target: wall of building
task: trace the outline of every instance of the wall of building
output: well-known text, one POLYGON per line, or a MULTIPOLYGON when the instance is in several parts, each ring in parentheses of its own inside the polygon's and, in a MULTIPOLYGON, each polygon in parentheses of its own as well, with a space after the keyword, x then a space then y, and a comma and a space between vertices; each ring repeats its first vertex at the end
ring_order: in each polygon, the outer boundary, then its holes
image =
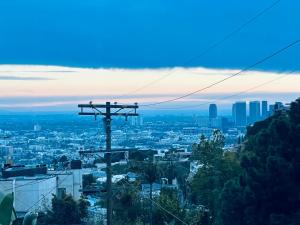
POLYGON ((0 191, 4 192, 5 194, 9 193, 14 192, 14 204, 16 212, 26 212, 30 209, 31 211, 35 211, 42 210, 46 208, 51 206, 52 194, 56 194, 56 176, 44 176, 42 177, 22 178, 20 177, 4 179, 0 179, 0 191))

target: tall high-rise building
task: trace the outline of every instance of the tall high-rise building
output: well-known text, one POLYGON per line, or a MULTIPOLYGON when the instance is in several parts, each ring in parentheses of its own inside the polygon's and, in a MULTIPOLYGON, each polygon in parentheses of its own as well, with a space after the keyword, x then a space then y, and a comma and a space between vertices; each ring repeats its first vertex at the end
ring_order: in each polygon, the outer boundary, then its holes
POLYGON ((260 120, 260 102, 258 101, 251 101, 249 104, 249 123, 252 124, 260 120))
POLYGON ((262 119, 264 119, 268 117, 268 102, 266 101, 262 101, 262 110, 261 111, 262 115, 262 119))
POLYGON ((217 116, 217 105, 215 104, 210 104, 209 107, 209 118, 216 118, 217 116))
POLYGON ((233 114, 233 118, 236 127, 242 127, 246 126, 247 119, 246 106, 246 102, 236 102, 235 104, 234 102, 232 109, 233 114))

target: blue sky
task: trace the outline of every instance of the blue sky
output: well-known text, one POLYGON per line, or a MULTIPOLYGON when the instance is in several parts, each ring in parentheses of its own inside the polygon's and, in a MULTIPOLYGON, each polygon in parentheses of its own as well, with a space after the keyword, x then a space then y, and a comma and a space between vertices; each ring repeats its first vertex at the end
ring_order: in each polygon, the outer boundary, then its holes
MULTIPOLYGON (((259 11, 271 4, 272 0, 181 0, 25 0, 0 0, 0 64, 39 64, 87 67, 151 68, 179 66, 201 66, 213 68, 239 68, 244 67, 280 48, 290 42, 300 37, 300 2, 296 0, 283 0, 271 10, 219 47, 189 64, 183 63, 192 57, 196 56, 208 46, 239 26, 259 11)), ((292 69, 300 69, 300 45, 284 53, 259 68, 271 70, 292 69)))

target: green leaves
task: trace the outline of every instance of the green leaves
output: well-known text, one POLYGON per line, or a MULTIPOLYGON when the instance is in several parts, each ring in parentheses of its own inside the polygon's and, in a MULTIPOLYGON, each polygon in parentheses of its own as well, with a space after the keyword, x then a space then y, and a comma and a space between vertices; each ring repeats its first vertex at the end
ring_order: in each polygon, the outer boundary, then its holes
MULTIPOLYGON (((167 188, 163 188, 161 191, 160 196, 156 199, 155 200, 158 204, 164 207, 164 209, 175 215, 180 218, 182 218, 182 213, 180 208, 177 194, 179 194, 175 190, 167 188)), ((154 220, 153 224, 161 225, 162 224, 182 224, 177 221, 174 217, 167 213, 159 207, 156 207, 156 209, 154 215, 154 220)))
POLYGON ((59 224, 71 225, 74 224, 81 224, 81 220, 85 215, 86 217, 87 212, 86 212, 88 204, 85 203, 83 199, 82 199, 78 202, 75 201, 71 195, 65 195, 60 198, 54 195, 52 201, 52 209, 45 213, 41 215, 43 216, 39 216, 38 221, 38 225, 59 224))
POLYGON ((148 214, 148 210, 146 213, 143 207, 143 202, 140 196, 140 192, 138 190, 137 186, 131 186, 135 184, 133 184, 123 183, 123 184, 119 186, 118 191, 114 196, 113 200, 114 218, 115 224, 132 224, 139 223, 143 224, 143 221, 148 214))
POLYGON ((219 130, 215 130, 211 139, 207 139, 203 134, 200 138, 200 142, 198 144, 194 144, 192 148, 192 159, 199 161, 202 164, 206 167, 209 166, 213 166, 216 161, 217 160, 221 158, 223 154, 224 140, 225 140, 223 135, 219 130))
POLYGON ((158 177, 158 175, 157 166, 155 164, 151 163, 150 163, 146 166, 145 173, 145 177, 147 181, 147 182, 151 184, 155 182, 158 177))
POLYGON ((206 213, 208 219, 204 223, 203 221, 199 224, 214 224, 219 212, 220 205, 219 204, 219 196, 224 185, 229 179, 235 178, 239 176, 241 172, 241 168, 239 162, 238 157, 236 152, 223 152, 224 142, 224 137, 220 131, 216 130, 213 135, 212 139, 207 139, 203 136, 201 136, 199 144, 195 144, 193 150, 193 159, 197 159, 202 165, 199 169, 197 173, 194 177, 191 183, 192 195, 192 202, 196 204, 201 205, 207 210, 206 213))
POLYGON ((300 206, 300 128, 300 99, 291 104, 291 108, 288 112, 282 111, 278 112, 272 117, 261 122, 255 123, 253 127, 248 128, 247 139, 245 143, 245 147, 241 152, 242 158, 241 163, 243 175, 239 180, 233 180, 226 184, 221 195, 221 219, 223 225, 242 225, 246 224, 261 225, 290 225, 299 224, 300 206), (239 208, 235 207, 239 204, 239 208))
POLYGON ((35 225, 37 221, 37 215, 38 214, 29 212, 27 213, 26 214, 23 220, 22 225, 35 225))
POLYGON ((10 225, 11 223, 15 218, 14 219, 13 208, 13 197, 14 199, 12 192, 11 194, 3 195, 1 192, 0 194, 0 224, 3 225, 10 225))

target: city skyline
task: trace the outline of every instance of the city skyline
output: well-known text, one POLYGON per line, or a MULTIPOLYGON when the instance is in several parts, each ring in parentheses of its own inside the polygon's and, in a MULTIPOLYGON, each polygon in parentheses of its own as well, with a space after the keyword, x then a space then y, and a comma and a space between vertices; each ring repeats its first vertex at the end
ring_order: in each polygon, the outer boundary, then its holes
POLYGON ((216 1, 194 0, 25 0, 0 0, 0 225, 20 224, 25 225, 100 225, 155 225, 176 224, 189 225, 245 225, 294 225, 299 223, 300 207, 300 188, 298 176, 300 169, 300 28, 300 1, 286 0, 236 0, 216 1))

